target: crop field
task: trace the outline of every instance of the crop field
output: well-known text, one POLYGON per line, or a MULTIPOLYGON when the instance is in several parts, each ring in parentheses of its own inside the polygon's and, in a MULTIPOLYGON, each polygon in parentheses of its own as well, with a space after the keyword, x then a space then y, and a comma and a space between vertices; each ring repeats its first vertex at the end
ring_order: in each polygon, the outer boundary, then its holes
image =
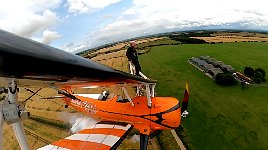
MULTIPOLYGON (((103 57, 104 55, 106 58, 106 54, 113 52, 121 51, 121 50, 125 51, 128 47, 129 46, 129 42, 123 42, 115 44, 108 46, 103 47, 105 48, 101 48, 96 50, 90 51, 86 51, 79 56, 81 56, 85 58, 99 57, 103 57)), ((155 42, 153 41, 158 41, 166 38, 164 37, 150 37, 146 38, 142 38, 138 39, 135 40, 137 44, 148 43, 155 42)))
POLYGON ((268 37, 262 37, 264 38, 258 37, 250 37, 234 36, 216 36, 214 37, 194 37, 192 38, 202 39, 206 41, 207 42, 268 42, 268 37))
POLYGON ((268 42, 268 35, 266 34, 250 32, 236 32, 232 33, 228 32, 219 32, 219 31, 212 34, 211 33, 211 37, 194 37, 192 38, 202 39, 208 42, 217 42, 215 43, 222 42, 256 42, 268 42))
MULTIPOLYGON (((153 47, 149 53, 140 56, 140 60, 143 72, 151 78, 158 80, 158 84, 156 90, 158 96, 172 96, 182 100, 185 83, 188 82, 190 87, 190 97, 188 110, 190 113, 187 119, 183 118, 182 123, 187 133, 187 138, 189 139, 190 149, 204 149, 208 150, 223 149, 268 149, 268 145, 267 141, 268 137, 268 88, 260 86, 251 86, 248 88, 243 88, 239 85, 229 87, 217 85, 214 81, 198 70, 186 62, 190 58, 204 55, 208 55, 233 66, 238 71, 243 71, 244 66, 250 66, 254 68, 262 68, 268 73, 268 43, 235 43, 213 44, 187 44, 153 47)), ((268 85, 267 82, 263 85, 268 85)))

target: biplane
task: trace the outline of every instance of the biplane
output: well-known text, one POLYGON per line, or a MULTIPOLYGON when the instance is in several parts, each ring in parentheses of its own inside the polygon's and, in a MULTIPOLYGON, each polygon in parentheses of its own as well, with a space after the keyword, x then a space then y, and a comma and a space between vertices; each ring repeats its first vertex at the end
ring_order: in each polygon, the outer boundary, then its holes
MULTIPOLYGON (((72 107, 88 116, 99 119, 98 123, 65 138, 40 148, 41 150, 98 149, 115 149, 121 143, 132 128, 136 128, 140 133, 140 149, 147 149, 148 140, 149 136, 158 131, 174 129, 180 125, 181 115, 187 108, 187 104, 181 107, 179 102, 176 98, 168 97, 159 97, 155 96, 155 91, 156 81, 139 77, 120 71, 111 68, 78 56, 34 41, 20 37, 6 31, 0 30, 0 83, 3 88, 1 91, 7 93, 7 98, 0 103, 0 150, 2 150, 3 133, 2 128, 4 123, 12 126, 21 149, 26 150, 30 149, 23 129, 22 120, 27 119, 30 114, 18 99, 19 87, 49 87, 57 91, 64 102, 66 107, 72 107), (74 94, 71 88, 96 87, 108 87, 115 86, 120 87, 125 95, 126 99, 121 99, 118 95, 108 92, 104 92, 97 97, 87 94, 74 94), (133 99, 129 95, 126 85, 130 85, 138 91, 136 95, 133 99), (139 94, 142 87, 144 94, 139 94)), ((187 88, 184 102, 188 102, 188 88, 187 88)))

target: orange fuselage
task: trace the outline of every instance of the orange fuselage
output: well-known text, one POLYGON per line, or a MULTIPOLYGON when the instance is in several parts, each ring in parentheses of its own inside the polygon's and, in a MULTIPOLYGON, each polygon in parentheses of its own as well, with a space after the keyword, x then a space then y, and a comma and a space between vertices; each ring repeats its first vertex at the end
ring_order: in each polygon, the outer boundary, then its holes
POLYGON ((138 96, 133 99, 134 106, 132 106, 130 102, 117 102, 118 96, 114 96, 114 97, 105 101, 79 96, 75 96, 80 100, 74 100, 69 98, 65 98, 65 103, 70 106, 83 113, 89 116, 97 119, 110 121, 123 122, 128 123, 132 125, 142 133, 148 135, 154 131, 159 130, 167 130, 178 127, 180 123, 181 117, 181 109, 179 105, 179 101, 175 98, 169 97, 152 97, 152 106, 150 109, 147 105, 147 100, 146 96, 138 96))

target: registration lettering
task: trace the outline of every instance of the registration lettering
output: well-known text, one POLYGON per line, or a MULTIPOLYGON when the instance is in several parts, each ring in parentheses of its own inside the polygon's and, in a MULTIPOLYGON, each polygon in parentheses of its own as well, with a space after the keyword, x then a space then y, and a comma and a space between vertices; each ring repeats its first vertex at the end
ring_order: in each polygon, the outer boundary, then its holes
POLYGON ((92 104, 91 102, 87 102, 78 100, 73 100, 72 98, 71 103, 77 107, 84 108, 85 110, 86 111, 92 114, 96 114, 96 105, 92 104))

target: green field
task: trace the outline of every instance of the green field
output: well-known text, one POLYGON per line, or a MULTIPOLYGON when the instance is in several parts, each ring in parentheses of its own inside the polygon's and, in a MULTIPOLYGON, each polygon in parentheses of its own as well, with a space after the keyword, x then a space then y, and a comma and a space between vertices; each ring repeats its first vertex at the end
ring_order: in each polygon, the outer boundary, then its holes
MULTIPOLYGON (((218 86, 214 81, 198 70, 186 62, 189 58, 204 55, 208 55, 233 66, 238 71, 243 71, 244 66, 250 66, 254 68, 259 67, 263 68, 268 75, 268 43, 226 43, 222 44, 207 44, 197 45, 187 44, 157 47, 153 47, 149 53, 140 56, 140 60, 144 74, 159 81, 156 90, 158 96, 172 96, 182 100, 184 90, 185 82, 188 82, 190 86, 190 93, 189 110, 190 114, 187 119, 183 119, 182 123, 186 130, 190 141, 190 145, 191 149, 243 149, 268 149, 268 87, 256 87, 242 88, 238 85, 230 87, 218 86)), ((265 85, 268 85, 266 81, 265 85)))

